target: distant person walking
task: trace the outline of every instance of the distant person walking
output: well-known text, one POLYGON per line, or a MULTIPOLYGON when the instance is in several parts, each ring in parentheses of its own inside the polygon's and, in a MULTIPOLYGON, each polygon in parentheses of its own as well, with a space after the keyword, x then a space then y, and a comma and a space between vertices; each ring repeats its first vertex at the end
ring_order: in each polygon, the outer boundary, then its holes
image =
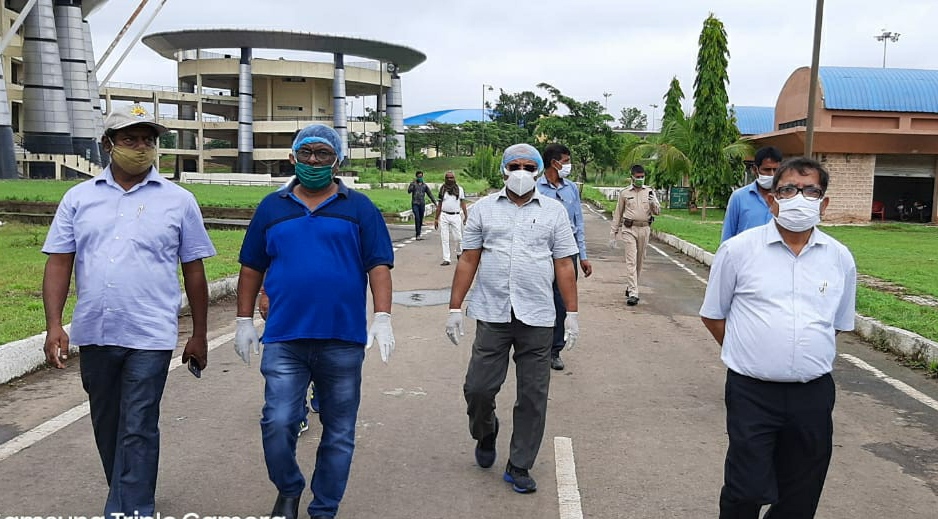
POLYGON ((444 183, 440 188, 434 225, 434 229, 440 229, 443 254, 442 266, 451 265, 451 238, 456 243, 456 258, 459 259, 462 253, 462 230, 468 216, 464 189, 457 184, 454 172, 446 171, 444 178, 444 183))
POLYGON ((87 392, 95 441, 109 488, 103 514, 107 517, 153 517, 160 448, 160 405, 172 355, 177 343, 181 293, 176 272, 180 263, 194 329, 183 350, 182 363, 194 362, 200 370, 207 367, 207 328, 208 288, 202 260, 216 254, 204 226, 199 206, 191 193, 164 179, 154 166, 159 136, 167 131, 141 105, 131 105, 113 110, 106 119, 102 147, 110 156, 110 165, 99 175, 69 189, 61 200, 42 250, 48 255, 43 282, 43 301, 46 319, 45 353, 48 363, 61 369, 70 343, 79 345, 82 387, 87 392), (62 327, 63 312, 74 267, 77 298, 69 337, 62 327))
POLYGON ((654 189, 645 186, 645 169, 640 165, 632 165, 631 170, 631 186, 620 191, 611 226, 610 247, 615 248, 620 235, 624 243, 625 255, 625 269, 626 301, 629 306, 637 305, 639 301, 639 279, 650 236, 650 226, 654 216, 660 214, 660 204, 654 189))
POLYGON ((775 147, 770 146, 757 149, 754 158, 753 171, 757 177, 753 182, 735 190, 730 197, 724 219, 722 230, 721 242, 726 240, 748 229, 766 224, 773 219, 770 209, 771 188, 775 173, 782 159, 782 152, 775 147))
MULTIPOLYGON (((582 206, 578 188, 575 183, 567 179, 572 170, 570 149, 560 144, 550 144, 543 149, 544 174, 537 181, 536 186, 540 193, 549 198, 559 200, 566 210, 578 248, 578 253, 571 256, 570 259, 574 265, 574 275, 577 275, 577 261, 586 278, 592 274, 591 264, 587 257, 582 206)), ((551 369, 562 370, 566 367, 559 353, 564 349, 564 323, 567 313, 556 279, 553 286, 555 311, 556 315, 551 353, 551 369)))
POLYGON ((833 414, 835 387, 831 374, 836 353, 836 334, 854 329, 857 267, 848 249, 816 227, 830 200, 825 196, 830 174, 815 160, 799 157, 782 162, 774 177, 770 207, 775 220, 724 241, 716 252, 700 314, 703 323, 722 348, 721 357, 727 368, 725 391, 726 419, 729 441, 724 468, 724 482, 719 499, 720 519, 758 519, 762 505, 772 505, 763 517, 773 519, 812 519, 816 512, 832 454, 833 414))
POLYGON ((421 171, 416 171, 415 178, 408 186, 407 191, 412 197, 412 210, 415 220, 415 231, 417 240, 422 240, 422 231, 423 221, 426 209, 425 201, 426 197, 430 198, 431 203, 437 204, 430 189, 424 182, 424 173, 421 171))

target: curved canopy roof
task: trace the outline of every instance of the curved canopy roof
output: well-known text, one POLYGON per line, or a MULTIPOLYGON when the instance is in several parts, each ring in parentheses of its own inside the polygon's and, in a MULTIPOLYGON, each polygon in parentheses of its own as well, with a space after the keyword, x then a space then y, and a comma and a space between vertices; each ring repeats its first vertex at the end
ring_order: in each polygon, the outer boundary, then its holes
POLYGON ((736 119, 736 125, 742 135, 757 135, 774 131, 774 121, 775 107, 741 106, 734 106, 731 108, 735 111, 736 119))
POLYGON ((459 124, 470 121, 491 121, 492 114, 492 110, 486 110, 486 115, 484 118, 482 108, 478 109, 454 109, 434 111, 405 118, 403 122, 405 126, 422 126, 433 122, 444 124, 459 124))
POLYGON ((184 30, 155 33, 145 36, 142 42, 165 58, 175 59, 178 52, 187 50, 204 49, 237 49, 243 47, 333 53, 339 53, 396 64, 400 72, 405 72, 414 68, 426 60, 426 55, 414 49, 400 45, 373 40, 302 32, 224 28, 211 29, 184 30))
POLYGON ((938 113, 938 70, 844 67, 820 67, 819 76, 822 87, 825 108, 836 110, 857 110, 870 111, 938 113))

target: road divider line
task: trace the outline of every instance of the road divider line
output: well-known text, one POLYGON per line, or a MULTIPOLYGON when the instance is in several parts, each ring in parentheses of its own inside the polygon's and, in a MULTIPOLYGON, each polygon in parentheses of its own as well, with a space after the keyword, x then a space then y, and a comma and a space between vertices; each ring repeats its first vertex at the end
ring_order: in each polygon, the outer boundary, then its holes
POLYGON ((841 353, 839 356, 859 368, 869 372, 901 392, 938 412, 938 402, 934 399, 901 381, 891 377, 859 358, 849 354, 841 353))
MULTIPOLYGON (((84 417, 89 414, 90 410, 89 402, 87 400, 82 403, 0 445, 0 462, 33 445, 84 417)), ((208 350, 210 351, 223 344, 230 342, 234 337, 235 333, 228 333, 215 338, 208 343, 208 350)), ((181 355, 172 359, 169 368, 169 372, 181 366, 181 355)))
POLYGON ((554 437, 557 489, 559 505, 560 519, 583 519, 581 504, 581 498, 578 485, 571 437, 554 437))
POLYGON ((647 245, 653 249, 661 255, 670 260, 674 264, 680 268, 687 272, 693 277, 705 285, 707 285, 708 281, 700 276, 695 272, 684 264, 678 261, 659 248, 652 244, 647 245))

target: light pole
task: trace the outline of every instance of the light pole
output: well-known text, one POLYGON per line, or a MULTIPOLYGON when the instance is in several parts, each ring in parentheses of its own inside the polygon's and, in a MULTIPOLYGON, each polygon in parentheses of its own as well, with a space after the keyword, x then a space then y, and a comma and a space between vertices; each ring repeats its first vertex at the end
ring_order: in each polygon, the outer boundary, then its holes
POLYGON ((486 94, 486 90, 490 91, 494 90, 493 86, 486 84, 482 84, 482 103, 481 124, 481 128, 482 146, 484 147, 486 143, 484 131, 485 131, 486 115, 486 103, 485 98, 486 94))
POLYGON ((652 114, 651 129, 652 133, 655 129, 655 125, 656 111, 659 105, 655 104, 651 104, 649 105, 653 110, 652 114))
POLYGON ((602 94, 605 99, 605 110, 608 114, 608 98, 612 96, 613 94, 611 93, 605 92, 602 94))
POLYGON ((895 33, 882 29, 881 34, 873 37, 878 41, 883 41, 883 68, 886 68, 886 53, 887 43, 890 41, 897 42, 900 36, 900 33, 895 33))

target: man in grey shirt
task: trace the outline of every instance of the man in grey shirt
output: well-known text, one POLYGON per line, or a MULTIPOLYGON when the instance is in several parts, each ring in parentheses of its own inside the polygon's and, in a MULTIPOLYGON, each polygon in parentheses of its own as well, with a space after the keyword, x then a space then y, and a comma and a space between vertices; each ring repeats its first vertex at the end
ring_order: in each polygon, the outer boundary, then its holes
POLYGON ((495 398, 507 373, 510 350, 514 347, 518 396, 514 409, 510 454, 504 477, 519 494, 536 491, 536 482, 530 475, 544 432, 550 374, 550 355, 555 316, 552 284, 555 278, 568 312, 564 325, 567 350, 572 349, 579 335, 577 298, 574 265, 568 258, 579 251, 564 205, 539 193, 535 188, 536 177, 543 171, 543 161, 537 150, 528 144, 516 144, 505 150, 502 165, 506 188, 482 199, 471 207, 463 237, 463 253, 457 264, 452 287, 449 318, 446 327, 447 336, 456 344, 463 333, 461 305, 475 277, 477 281, 469 298, 467 315, 477 320, 476 333, 464 387, 471 436, 476 440, 475 460, 483 469, 492 466, 496 457, 496 440, 499 425, 495 412, 495 398))
POLYGON ((407 191, 412 197, 412 210, 414 215, 416 239, 421 240, 423 221, 426 210, 425 201, 426 197, 430 198, 431 203, 435 205, 437 203, 433 196, 431 190, 424 182, 424 175, 422 171, 416 171, 415 178, 408 186, 407 191))

